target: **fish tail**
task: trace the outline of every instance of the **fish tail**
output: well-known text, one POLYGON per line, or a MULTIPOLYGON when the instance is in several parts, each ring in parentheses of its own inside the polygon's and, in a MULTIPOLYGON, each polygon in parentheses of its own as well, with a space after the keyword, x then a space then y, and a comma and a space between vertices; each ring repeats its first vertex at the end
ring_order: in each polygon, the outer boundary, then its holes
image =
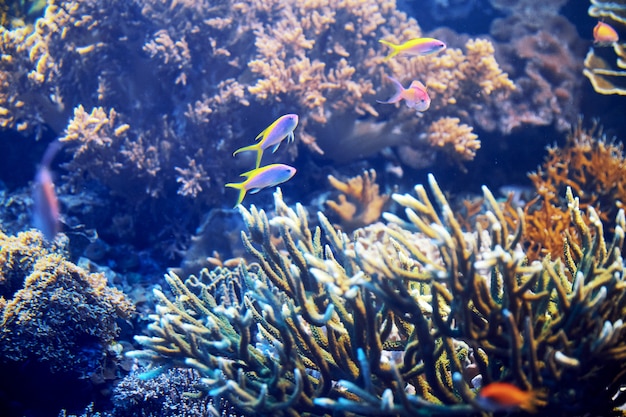
POLYGON ((379 42, 391 48, 392 48, 392 50, 384 59, 384 61, 387 61, 398 54, 399 52, 399 45, 394 44, 390 42, 383 40, 379 40, 379 42))
POLYGON ((378 103, 385 104, 392 104, 396 103, 401 100, 404 89, 401 83, 393 77, 387 76, 387 77, 392 83, 395 89, 395 93, 386 101, 383 101, 377 100, 378 103))
POLYGON ((259 144, 252 144, 254 145, 247 146, 240 148, 233 152, 233 156, 234 156, 239 153, 249 151, 257 151, 257 153, 260 149, 260 148, 259 144))
POLYGON ((229 183, 225 184, 225 188, 226 187, 234 188, 239 190, 239 194, 238 199, 234 207, 236 207, 241 204, 246 194, 245 182, 241 183, 229 183))

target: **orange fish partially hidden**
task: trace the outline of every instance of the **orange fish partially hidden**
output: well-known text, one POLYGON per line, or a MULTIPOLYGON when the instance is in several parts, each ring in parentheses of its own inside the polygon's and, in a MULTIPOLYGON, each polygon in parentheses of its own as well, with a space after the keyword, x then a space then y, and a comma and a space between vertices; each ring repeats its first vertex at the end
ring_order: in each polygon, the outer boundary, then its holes
POLYGON ((33 222, 35 227, 41 231, 47 240, 53 241, 60 230, 60 209, 50 169, 51 163, 54 157, 61 147, 61 142, 55 139, 48 147, 36 175, 33 190, 33 222))
POLYGON ((613 27, 606 23, 599 21, 593 30, 594 44, 601 46, 608 46, 614 43, 619 41, 619 37, 616 31, 613 27))
POLYGON ((493 412, 504 411, 523 410, 532 413, 537 412, 537 408, 546 404, 543 393, 535 390, 525 391, 512 384, 504 382, 494 382, 482 388, 475 401, 486 411, 493 412))

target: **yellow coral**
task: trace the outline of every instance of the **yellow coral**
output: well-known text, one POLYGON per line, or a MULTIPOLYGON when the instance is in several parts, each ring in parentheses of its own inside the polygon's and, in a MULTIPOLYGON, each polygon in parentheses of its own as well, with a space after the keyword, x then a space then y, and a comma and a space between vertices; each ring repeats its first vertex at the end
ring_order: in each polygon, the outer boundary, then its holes
POLYGON ((430 145, 443 151, 455 162, 463 169, 462 161, 472 161, 481 145, 478 135, 474 134, 472 127, 465 124, 460 124, 460 119, 451 117, 444 117, 430 124, 427 135, 430 145))

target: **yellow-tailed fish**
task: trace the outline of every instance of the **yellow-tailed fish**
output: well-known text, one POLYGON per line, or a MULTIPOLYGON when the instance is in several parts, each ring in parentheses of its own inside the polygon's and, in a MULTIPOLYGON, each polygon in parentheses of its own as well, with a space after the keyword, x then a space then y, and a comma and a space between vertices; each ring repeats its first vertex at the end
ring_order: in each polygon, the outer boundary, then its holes
POLYGON ((416 38, 399 45, 383 40, 379 40, 379 42, 392 48, 392 50, 384 60, 388 60, 393 57, 399 54, 414 55, 426 55, 436 53, 446 49, 446 44, 439 40, 432 38, 416 38))
POLYGON ((407 106, 421 112, 425 111, 429 108, 431 101, 426 88, 420 81, 413 81, 409 87, 405 89, 399 81, 392 77, 388 76, 387 77, 393 84, 396 91, 390 99, 386 101, 377 100, 378 103, 385 104, 394 104, 404 99, 407 106))
POLYGON ((241 183, 229 183, 224 186, 234 188, 241 190, 237 201, 235 207, 241 203, 248 191, 253 194, 265 188, 274 186, 286 182, 295 175, 296 169, 290 166, 283 164, 270 164, 241 174, 240 176, 247 177, 247 179, 241 183))
POLYGON ((294 131, 298 123, 298 115, 294 114, 288 114, 280 117, 264 130, 256 137, 258 143, 238 149, 233 153, 233 156, 241 152, 250 151, 257 151, 256 168, 259 168, 264 150, 273 146, 272 153, 276 151, 282 142, 286 137, 288 143, 294 140, 294 131))

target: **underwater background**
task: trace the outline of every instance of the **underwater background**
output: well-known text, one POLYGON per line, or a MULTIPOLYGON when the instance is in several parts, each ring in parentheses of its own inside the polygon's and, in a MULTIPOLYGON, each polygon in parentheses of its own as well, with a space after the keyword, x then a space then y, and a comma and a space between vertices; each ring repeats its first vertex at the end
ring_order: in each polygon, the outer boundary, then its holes
POLYGON ((626 285, 623 253, 626 189, 626 42, 626 0, 598 0, 14 0, 0 4, 0 416, 368 416, 501 415, 598 416, 622 415, 626 396, 626 285))

